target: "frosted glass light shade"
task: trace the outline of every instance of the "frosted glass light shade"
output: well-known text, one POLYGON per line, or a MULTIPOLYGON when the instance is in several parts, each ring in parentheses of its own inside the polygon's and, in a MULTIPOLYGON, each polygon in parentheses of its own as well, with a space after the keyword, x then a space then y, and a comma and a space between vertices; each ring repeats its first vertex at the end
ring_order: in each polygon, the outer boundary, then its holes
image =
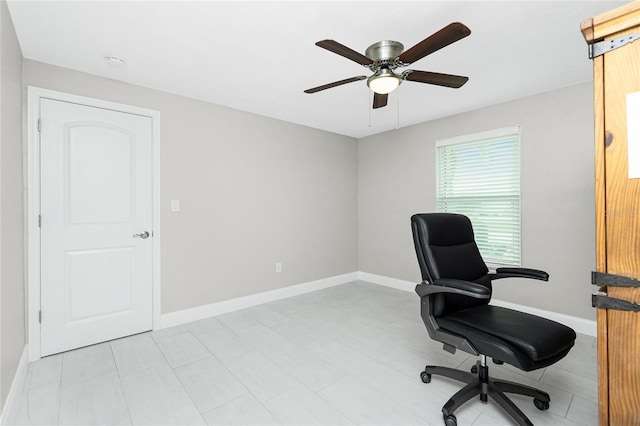
POLYGON ((400 78, 387 69, 381 69, 375 74, 369 78, 367 83, 371 90, 379 94, 387 94, 391 92, 397 88, 401 82, 400 78))

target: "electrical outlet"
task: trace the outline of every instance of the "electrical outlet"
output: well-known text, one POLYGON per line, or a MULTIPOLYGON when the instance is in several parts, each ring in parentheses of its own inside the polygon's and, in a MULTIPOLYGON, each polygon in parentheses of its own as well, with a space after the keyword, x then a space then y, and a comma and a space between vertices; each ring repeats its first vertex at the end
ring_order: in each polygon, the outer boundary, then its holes
POLYGON ((281 262, 277 262, 275 266, 275 269, 276 273, 281 273, 282 271, 282 264, 281 262))

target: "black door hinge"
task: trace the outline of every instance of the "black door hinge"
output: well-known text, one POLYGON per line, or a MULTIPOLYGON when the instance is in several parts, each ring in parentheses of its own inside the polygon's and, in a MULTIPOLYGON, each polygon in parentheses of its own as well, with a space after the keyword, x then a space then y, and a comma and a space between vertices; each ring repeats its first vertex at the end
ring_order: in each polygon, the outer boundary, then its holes
POLYGON ((602 293, 596 293, 592 295, 592 306, 595 308, 610 309, 614 310, 623 311, 640 312, 640 304, 621 299, 609 297, 602 293))
POLYGON ((622 287, 640 287, 640 280, 624 276, 612 274, 601 272, 592 271, 592 276, 591 283, 595 285, 603 286, 622 287))

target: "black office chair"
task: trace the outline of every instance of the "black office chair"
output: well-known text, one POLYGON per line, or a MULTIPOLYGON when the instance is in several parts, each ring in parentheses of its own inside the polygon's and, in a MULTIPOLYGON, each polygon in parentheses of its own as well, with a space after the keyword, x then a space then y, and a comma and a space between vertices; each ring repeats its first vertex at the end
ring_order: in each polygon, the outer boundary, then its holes
POLYGON ((521 425, 533 425, 526 415, 506 396, 505 392, 531 396, 536 407, 541 410, 548 410, 550 399, 547 393, 531 387, 511 382, 491 379, 488 374, 487 357, 491 357, 496 364, 508 363, 524 371, 529 371, 549 366, 563 358, 574 344, 576 334, 572 329, 553 321, 518 311, 490 305, 493 280, 510 277, 529 278, 548 281, 548 274, 542 271, 522 268, 498 268, 495 273, 489 273, 476 244, 471 222, 466 216, 446 213, 415 214, 411 219, 414 242, 423 281, 415 287, 421 299, 421 315, 431 338, 444 344, 444 349, 452 353, 458 349, 474 355, 479 355, 479 359, 470 372, 437 366, 426 366, 421 376, 423 382, 430 383, 432 374, 445 376, 468 384, 452 396, 441 409, 446 426, 455 426, 457 422, 454 411, 477 394, 483 402, 487 402, 489 396, 494 400, 521 425))

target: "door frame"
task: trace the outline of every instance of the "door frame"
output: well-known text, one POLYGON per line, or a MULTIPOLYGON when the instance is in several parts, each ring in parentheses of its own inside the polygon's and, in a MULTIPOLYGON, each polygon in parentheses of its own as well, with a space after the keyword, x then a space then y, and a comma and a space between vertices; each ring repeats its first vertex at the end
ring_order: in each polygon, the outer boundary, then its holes
POLYGON ((161 268, 160 185, 160 115, 159 111, 51 90, 32 86, 27 86, 28 99, 27 106, 27 210, 27 288, 28 292, 27 309, 29 362, 35 361, 41 358, 41 330, 39 318, 41 307, 41 239, 39 222, 40 208, 40 140, 38 126, 41 99, 50 99, 144 116, 152 119, 152 237, 152 328, 161 327, 161 268))

